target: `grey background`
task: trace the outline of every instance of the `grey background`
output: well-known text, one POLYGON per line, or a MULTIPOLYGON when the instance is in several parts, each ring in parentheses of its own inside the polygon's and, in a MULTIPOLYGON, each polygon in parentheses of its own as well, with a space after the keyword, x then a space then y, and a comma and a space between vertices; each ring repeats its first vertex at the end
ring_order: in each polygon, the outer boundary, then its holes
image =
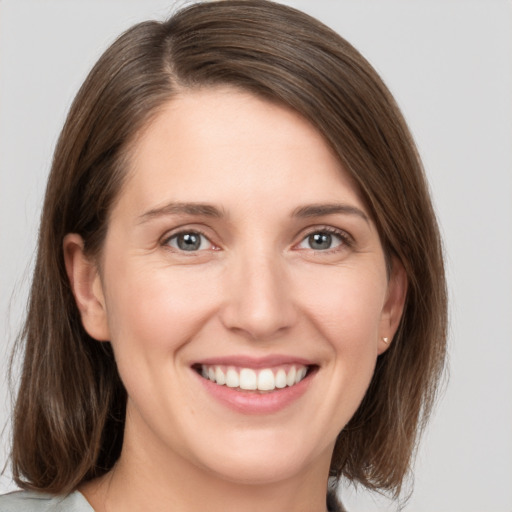
MULTIPOLYGON (((442 400, 422 442, 416 466, 414 492, 404 511, 512 512, 512 19, 512 2, 504 0, 320 0, 286 2, 319 17, 353 43, 379 71, 399 102, 415 136, 426 167, 445 240, 451 301, 450 379, 442 400)), ((8 424, 10 401, 5 374, 8 356, 24 310, 37 234, 38 217, 54 144, 74 94, 97 57, 120 32, 139 20, 165 17, 176 3, 171 0, 0 0, 0 421, 0 427, 8 424)), ((397 510, 387 499, 350 489, 342 493, 350 512, 397 510)), ((9 430, 4 428, 0 444, 0 466, 7 459, 9 430)), ((0 492, 13 488, 8 471, 0 479, 0 492)))

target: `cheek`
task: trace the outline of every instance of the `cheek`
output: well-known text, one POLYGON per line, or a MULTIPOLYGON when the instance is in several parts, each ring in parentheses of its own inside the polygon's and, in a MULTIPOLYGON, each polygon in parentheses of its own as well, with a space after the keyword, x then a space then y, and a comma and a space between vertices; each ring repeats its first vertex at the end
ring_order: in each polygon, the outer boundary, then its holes
POLYGON ((326 284, 321 289, 312 282, 307 286, 308 292, 304 297, 305 303, 304 310, 309 312, 308 316, 321 336, 328 350, 326 370, 329 375, 331 393, 320 407, 325 407, 326 415, 334 414, 331 424, 336 427, 333 432, 339 431, 339 427, 347 423, 359 405, 372 378, 378 355, 378 344, 381 316, 386 294, 387 281, 377 269, 373 270, 369 266, 365 272, 352 268, 344 267, 330 273, 330 280, 326 278, 322 281, 326 284))
MULTIPOLYGON (((334 420, 331 424, 338 424, 340 428, 332 430, 335 436, 349 422, 362 402, 373 377, 378 356, 380 322, 383 300, 380 290, 376 290, 373 284, 358 282, 359 286, 354 288, 351 294, 343 294, 338 305, 342 312, 337 318, 326 324, 329 331, 326 335, 330 342, 334 354, 333 363, 330 368, 333 393, 330 405, 334 420), (381 295, 382 300, 376 300, 381 295)), ((332 317, 336 316, 335 312, 331 309, 332 317)))
MULTIPOLYGON (((122 272, 111 273, 111 284, 106 295, 112 344, 119 372, 129 396, 143 418, 152 418, 155 411, 171 411, 178 408, 183 412, 193 409, 194 402, 186 400, 179 391, 180 385, 167 386, 170 381, 176 383, 185 376, 180 370, 185 347, 207 323, 215 310, 216 299, 214 287, 206 286, 204 276, 196 275, 195 279, 189 272, 158 268, 150 272, 125 265, 122 272)), ((165 420, 169 424, 174 424, 172 415, 165 420)))
POLYGON ((345 267, 321 269, 317 274, 303 275, 302 286, 297 288, 297 294, 300 294, 303 307, 314 324, 335 349, 361 349, 376 344, 387 285, 386 275, 379 271, 379 266, 368 266, 362 271, 357 267, 345 267))
POLYGON ((181 269, 160 268, 147 271, 125 265, 122 272, 116 272, 117 277, 110 280, 112 284, 107 290, 106 297, 107 301, 109 325, 112 335, 112 341, 117 352, 124 350, 137 350, 147 352, 146 357, 150 357, 153 351, 157 357, 164 352, 175 351, 193 337, 214 311, 217 303, 216 288, 208 285, 208 280, 200 272, 181 269))

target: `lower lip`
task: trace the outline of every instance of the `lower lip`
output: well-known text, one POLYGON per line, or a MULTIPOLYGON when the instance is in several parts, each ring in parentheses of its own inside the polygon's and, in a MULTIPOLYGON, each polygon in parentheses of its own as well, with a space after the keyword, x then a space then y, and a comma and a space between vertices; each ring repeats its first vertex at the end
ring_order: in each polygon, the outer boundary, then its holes
POLYGON ((194 373, 208 393, 212 395, 216 400, 236 411, 246 414, 270 414, 275 413, 289 406, 299 399, 307 390, 313 377, 316 372, 311 372, 300 382, 292 386, 268 392, 262 393, 250 391, 238 391, 225 385, 218 385, 211 381, 200 376, 195 370, 194 373))

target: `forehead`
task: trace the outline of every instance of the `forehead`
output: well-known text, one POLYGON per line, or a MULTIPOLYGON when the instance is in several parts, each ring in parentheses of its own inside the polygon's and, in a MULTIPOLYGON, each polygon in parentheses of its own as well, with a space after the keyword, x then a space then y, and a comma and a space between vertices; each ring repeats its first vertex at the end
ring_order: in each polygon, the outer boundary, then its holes
POLYGON ((247 92, 226 87, 196 90, 182 93, 165 104, 135 142, 132 148, 125 193, 138 196, 141 201, 155 204, 164 200, 195 201, 219 201, 239 199, 258 202, 271 197, 281 201, 293 197, 303 202, 332 201, 349 198, 362 205, 358 188, 320 132, 304 118, 289 108, 257 97, 247 92))

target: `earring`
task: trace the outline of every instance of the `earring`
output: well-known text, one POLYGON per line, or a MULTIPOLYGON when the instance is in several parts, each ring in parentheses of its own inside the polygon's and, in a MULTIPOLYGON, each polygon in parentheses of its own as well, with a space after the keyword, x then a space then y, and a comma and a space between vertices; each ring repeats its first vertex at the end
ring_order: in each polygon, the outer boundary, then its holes
POLYGON ((387 337, 383 337, 382 340, 385 344, 389 344, 389 338, 387 337))

